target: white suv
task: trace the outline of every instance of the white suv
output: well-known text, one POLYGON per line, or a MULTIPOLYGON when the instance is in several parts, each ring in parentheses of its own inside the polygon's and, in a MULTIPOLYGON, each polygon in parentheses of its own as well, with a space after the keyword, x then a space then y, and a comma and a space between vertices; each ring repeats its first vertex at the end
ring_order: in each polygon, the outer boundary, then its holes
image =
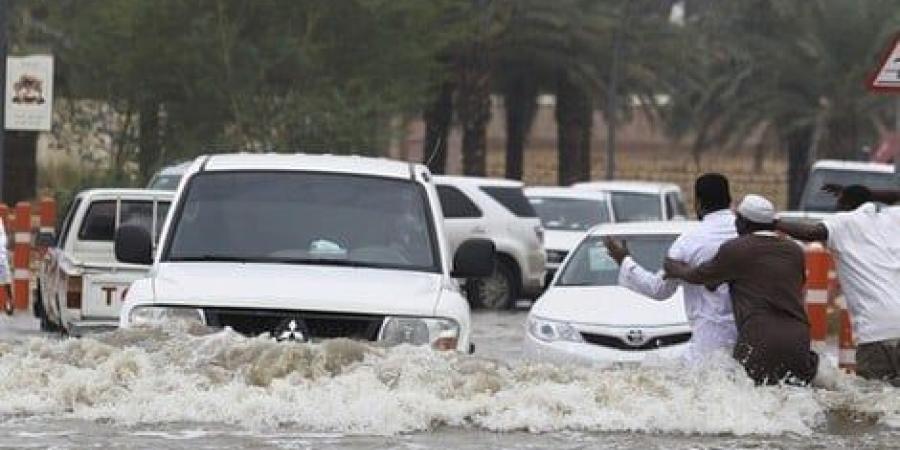
POLYGON ((524 190, 526 196, 540 217, 545 231, 545 248, 547 256, 547 273, 545 281, 545 287, 549 286, 557 270, 570 251, 574 249, 588 230, 599 224, 611 222, 613 215, 608 193, 568 187, 529 187, 524 190))
POLYGON ((156 256, 152 256, 150 236, 144 228, 122 226, 116 234, 115 251, 119 261, 153 265, 147 278, 133 282, 119 316, 122 328, 181 320, 217 328, 228 327, 247 335, 269 334, 277 339, 305 341, 340 338, 395 344, 423 345, 442 350, 470 351, 470 308, 453 277, 489 276, 495 263, 494 244, 484 239, 468 241, 459 246, 452 263, 444 235, 438 196, 425 166, 382 159, 320 155, 233 154, 200 157, 184 175, 162 233, 156 256))
POLYGON ((545 254, 543 246, 543 229, 535 211, 524 195, 522 182, 499 179, 453 176, 434 176, 443 212, 445 228, 451 251, 468 239, 481 237, 492 240, 496 246, 498 257, 497 268, 489 278, 467 280, 467 287, 470 300, 477 306, 493 309, 509 308, 521 297, 534 299, 542 292, 545 270, 545 254))
POLYGON ((649 182, 641 181, 598 181, 572 184, 574 188, 605 192, 609 194, 612 206, 614 222, 626 222, 680 220, 688 218, 681 190, 677 185, 670 183, 649 182))

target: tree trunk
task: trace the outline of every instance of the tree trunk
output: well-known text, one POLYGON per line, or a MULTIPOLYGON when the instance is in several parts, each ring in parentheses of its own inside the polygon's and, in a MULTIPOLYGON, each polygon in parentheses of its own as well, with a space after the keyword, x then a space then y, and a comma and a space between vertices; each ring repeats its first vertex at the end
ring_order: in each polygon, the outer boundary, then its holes
POLYGON ((812 138, 812 130, 800 130, 787 135, 784 139, 784 144, 788 153, 788 205, 789 209, 797 209, 808 177, 809 168, 808 154, 812 138))
POLYGON ((454 88, 451 83, 443 83, 434 102, 427 107, 423 114, 426 130, 422 154, 431 172, 437 174, 442 174, 446 172, 448 142, 453 110, 453 94, 454 88))
POLYGON ((518 77, 508 87, 505 94, 506 142, 505 176, 509 179, 521 180, 523 175, 524 155, 524 147, 536 113, 536 106, 535 101, 537 93, 535 85, 523 77, 518 77))
POLYGON ((149 180, 157 169, 160 162, 161 148, 159 114, 159 104, 154 101, 145 101, 140 105, 139 114, 139 155, 138 157, 140 180, 142 184, 149 180))
POLYGON ((20 201, 30 201, 36 198, 37 172, 36 154, 37 132, 25 131, 7 131, 5 134, 3 188, 3 202, 11 207, 20 201))
POLYGON ((486 50, 483 43, 474 43, 461 58, 458 99, 457 104, 459 117, 463 130, 462 152, 463 160, 463 174, 473 176, 485 176, 487 172, 486 149, 486 138, 487 126, 491 113, 490 82, 490 74, 486 50))
POLYGON ((591 153, 592 104, 588 94, 566 79, 561 79, 557 85, 556 115, 558 135, 558 183, 563 187, 579 181, 586 181, 590 179, 591 153))

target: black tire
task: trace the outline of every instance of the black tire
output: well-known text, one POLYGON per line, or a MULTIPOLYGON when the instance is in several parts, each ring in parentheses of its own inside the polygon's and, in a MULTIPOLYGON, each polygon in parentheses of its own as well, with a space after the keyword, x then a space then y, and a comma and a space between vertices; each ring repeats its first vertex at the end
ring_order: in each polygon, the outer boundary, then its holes
POLYGON ((508 310, 513 306, 518 298, 521 289, 518 275, 515 269, 505 262, 499 260, 492 276, 487 278, 470 280, 467 284, 469 299, 473 306, 490 310, 508 310))

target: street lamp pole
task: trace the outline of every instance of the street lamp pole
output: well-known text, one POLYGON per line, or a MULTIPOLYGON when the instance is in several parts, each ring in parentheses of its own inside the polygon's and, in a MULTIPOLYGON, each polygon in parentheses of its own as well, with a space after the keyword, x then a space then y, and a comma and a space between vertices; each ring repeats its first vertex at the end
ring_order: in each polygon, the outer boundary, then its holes
POLYGON ((8 4, 7 0, 0 0, 0 202, 4 197, 4 186, 6 182, 4 178, 5 168, 5 138, 6 134, 5 123, 6 85, 7 65, 7 52, 8 48, 7 35, 7 24, 8 4))

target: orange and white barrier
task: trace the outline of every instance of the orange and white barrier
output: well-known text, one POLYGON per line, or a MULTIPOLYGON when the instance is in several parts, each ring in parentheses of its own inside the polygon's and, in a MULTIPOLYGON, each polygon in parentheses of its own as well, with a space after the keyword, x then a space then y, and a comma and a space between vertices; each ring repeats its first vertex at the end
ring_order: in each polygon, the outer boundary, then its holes
POLYGON ((806 305, 807 313, 810 323, 810 336, 813 348, 821 353, 826 347, 826 342, 828 331, 828 312, 829 286, 828 275, 831 265, 829 253, 820 244, 812 244, 807 247, 805 252, 806 262, 806 305))
MULTIPOLYGON (((34 256, 42 256, 44 249, 33 247, 32 243, 37 231, 54 232, 56 216, 56 202, 49 197, 41 200, 37 208, 33 208, 30 202, 19 202, 10 214, 10 208, 4 204, 0 204, 0 217, 3 221, 12 260, 10 266, 11 271, 10 275, 12 287, 14 309, 21 311, 30 309, 31 285, 33 273, 32 266, 40 260, 34 256), (33 255, 32 250, 37 250, 37 254, 33 255)), ((0 306, 5 305, 6 299, 5 289, 0 289, 0 306)))
POLYGON ((827 347, 829 304, 837 306, 831 310, 839 314, 838 321, 838 346, 837 351, 839 367, 844 370, 851 372, 855 371, 855 362, 856 348, 853 336, 851 317, 844 298, 841 294, 834 265, 830 255, 820 244, 811 244, 805 247, 807 276, 806 287, 806 304, 810 325, 810 335, 813 349, 820 352, 826 351, 827 347))
POLYGON ((14 305, 16 310, 27 310, 29 306, 31 272, 30 268, 31 238, 31 207, 29 203, 21 202, 15 206, 15 219, 13 223, 12 232, 14 244, 13 249, 13 287, 14 305))

